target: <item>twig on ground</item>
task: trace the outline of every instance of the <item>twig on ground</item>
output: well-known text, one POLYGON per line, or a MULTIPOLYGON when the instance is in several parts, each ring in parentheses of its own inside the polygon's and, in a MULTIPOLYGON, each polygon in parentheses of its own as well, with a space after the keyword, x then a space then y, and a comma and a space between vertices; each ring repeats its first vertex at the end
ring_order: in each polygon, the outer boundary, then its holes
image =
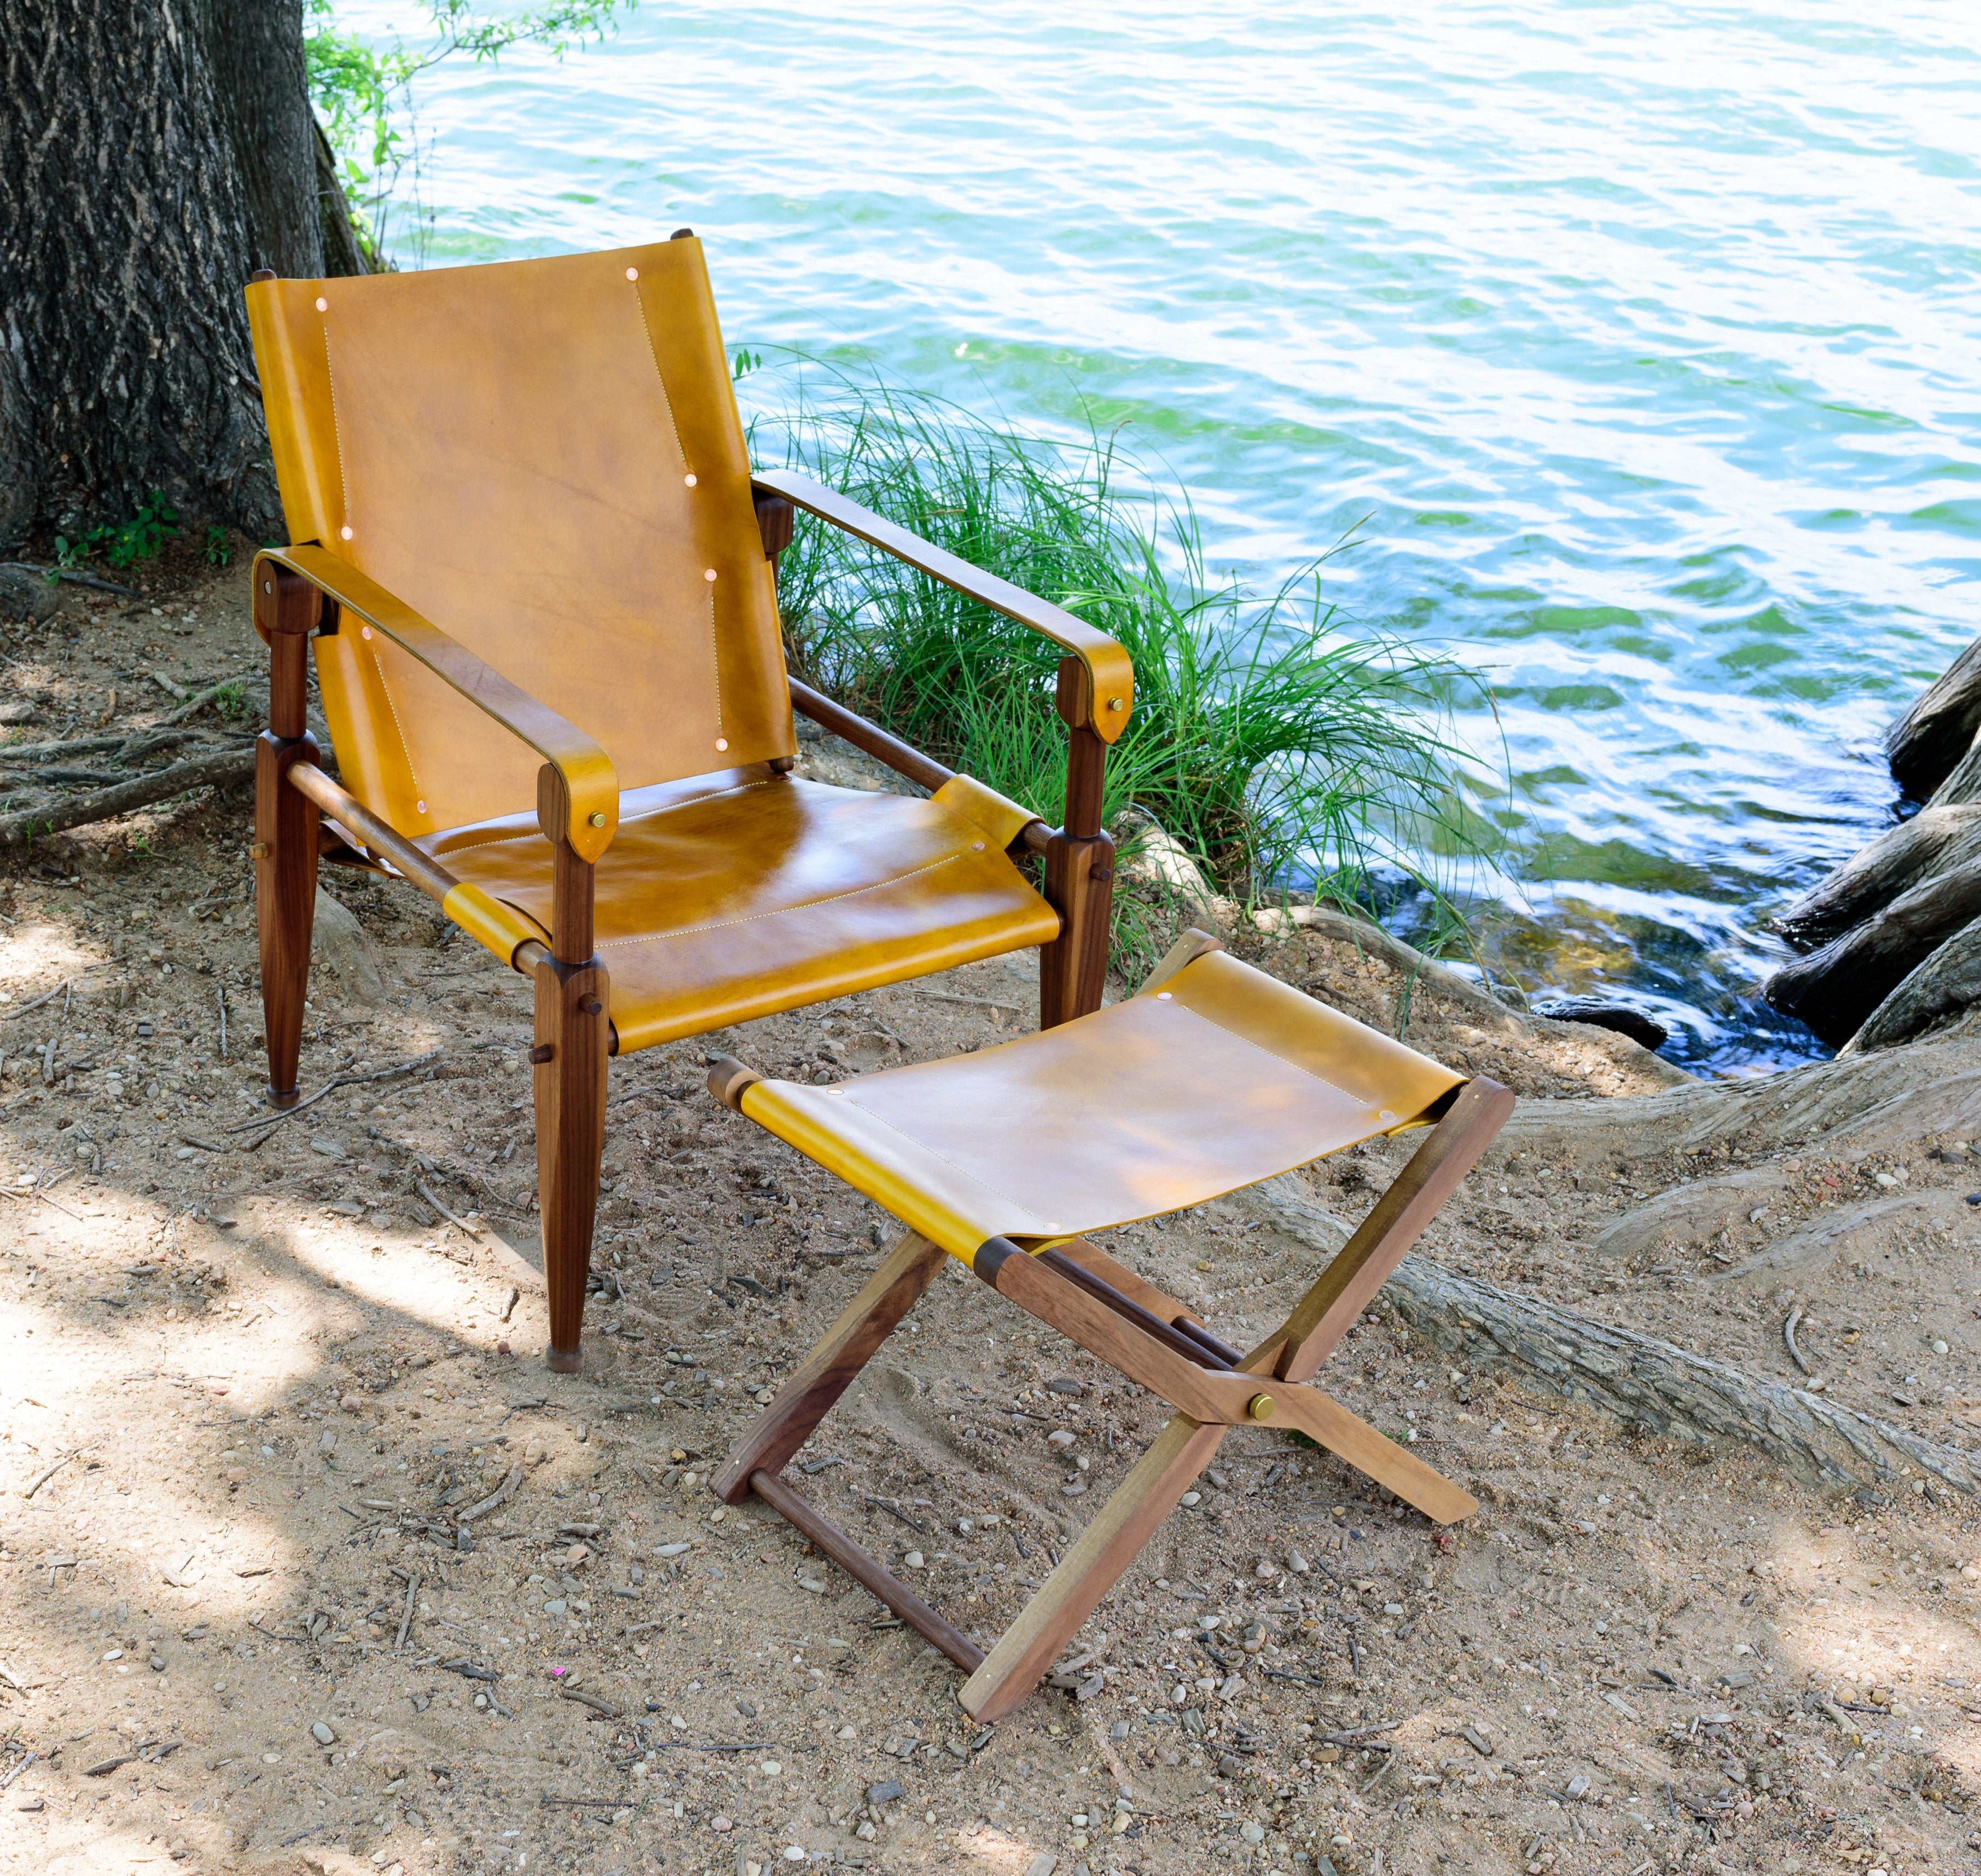
POLYGON ((0 1016, 0 1022, 10 1021, 42 1006, 69 988, 68 981, 65 981, 29 1002, 0 1016))
POLYGON ((32 563, 12 561, 0 563, 8 568, 34 573, 52 580, 74 584, 135 599, 142 597, 135 589, 76 569, 42 567, 32 563))
POLYGON ((558 1698, 584 1705, 604 1718, 615 1719, 623 1717, 621 1710, 604 1700, 578 1690, 560 1685, 558 1690, 558 1698))
POLYGON ((462 1524, 468 1524, 498 1508, 508 1499, 523 1478, 523 1468, 520 1464, 512 1467, 501 1484, 488 1497, 457 1514, 458 1522, 462 1524))
POLYGON ((22 1494, 23 1500, 32 1499, 42 1486, 58 1472, 85 1451, 87 1448, 76 1449, 64 1454, 35 1478, 22 1494))
POLYGON ((217 995, 218 1009, 218 1053, 220 1060, 224 1062, 228 1059, 228 1008, 225 988, 223 984, 217 986, 217 995))
POLYGON ((424 1181, 415 1181, 415 1191, 446 1221, 452 1224, 478 1242, 484 1237, 483 1232, 454 1214, 441 1201, 424 1181))
POLYGON ((271 1128, 298 1116, 331 1094, 344 1087, 376 1081, 411 1071, 431 1063, 444 1052, 444 1045, 411 1060, 382 1069, 357 1075, 338 1075, 316 1093, 290 1108, 231 1125, 222 1131, 230 1134, 249 1132, 261 1128, 271 1128))
POLYGON ((395 1650, 403 1650, 406 1644, 421 1580, 417 1572, 408 1577, 406 1598, 395 1644, 395 1650))
POLYGON ((882 1510, 921 1534, 927 1535, 927 1526, 884 1500, 870 1495, 867 1497, 866 1502, 882 1510))
POLYGON ((1798 1305, 1792 1308, 1784 1324, 1783 1337, 1787 1350, 1803 1374, 1808 1376, 1813 1371, 1809 1363, 1802 1354, 1796 1338, 1796 1329, 1804 1313, 1803 1305, 1798 1305))

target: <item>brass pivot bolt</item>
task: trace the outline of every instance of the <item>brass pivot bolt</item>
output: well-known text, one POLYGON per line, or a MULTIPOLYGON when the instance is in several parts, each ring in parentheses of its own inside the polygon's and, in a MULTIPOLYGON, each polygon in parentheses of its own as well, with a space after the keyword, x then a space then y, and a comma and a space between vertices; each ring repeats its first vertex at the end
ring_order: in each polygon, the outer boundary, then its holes
POLYGON ((603 811, 594 811, 588 816, 588 825, 595 828, 601 828, 606 825, 606 817, 603 811))
POLYGON ((1110 697, 1106 701, 1106 707, 1109 712, 1117 713, 1122 711, 1124 707, 1124 701, 1121 697, 1110 697))
POLYGON ((1248 1403, 1247 1411, 1251 1418, 1260 1421, 1270 1418, 1274 1410, 1274 1402, 1269 1395, 1260 1393, 1253 1397, 1248 1403))

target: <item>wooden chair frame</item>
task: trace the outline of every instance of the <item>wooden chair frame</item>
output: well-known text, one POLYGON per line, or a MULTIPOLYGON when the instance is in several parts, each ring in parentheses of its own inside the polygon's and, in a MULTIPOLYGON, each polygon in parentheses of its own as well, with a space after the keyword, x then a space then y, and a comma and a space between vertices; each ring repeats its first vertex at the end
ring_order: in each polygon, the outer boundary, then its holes
MULTIPOLYGON (((497 673, 471 651, 318 544, 261 552, 254 565, 254 620, 270 651, 270 723, 257 742, 255 868, 270 1101, 279 1108, 295 1104, 319 858, 385 871, 351 847, 321 817, 357 837, 474 935, 503 931, 491 904, 325 774, 306 721, 309 638, 338 632, 346 615, 388 638, 539 753, 538 820, 554 851, 551 940, 499 946, 534 985, 534 1075, 540 1212, 550 1321, 547 1364, 558 1371, 577 1371, 603 1148, 608 1059, 618 1051, 609 1016, 608 974, 594 948, 594 866, 617 821, 617 784, 605 753, 582 731, 497 673)), ((1047 1028, 1099 1008, 1105 983, 1114 846, 1101 821, 1106 748, 1125 724, 1130 705, 1129 668, 1115 643, 1057 608, 972 566, 796 472, 764 472, 751 486, 764 553, 774 563, 791 539, 798 506, 1080 654, 1060 661, 1056 706, 1070 734, 1064 825, 1027 824, 1008 850, 1042 861, 1044 896, 1060 917, 1060 935, 1040 948, 1040 1022, 1047 1028), (1097 697, 1095 657, 1121 676, 1097 697)), ((792 707, 931 793, 953 778, 953 771, 801 683, 788 681, 792 707)))
MULTIPOLYGON (((974 1271, 1007 1298, 1175 1408, 1173 1417, 1004 1634, 988 1651, 947 1620, 785 1483, 783 1470, 927 1288, 947 1254, 912 1231, 906 1234, 740 1441, 711 1484, 725 1504, 759 1498, 969 1676, 958 1696, 967 1711, 986 1722, 1004 1718, 1027 1695, 1214 1455, 1229 1426, 1267 1424, 1297 1429, 1439 1523, 1449 1523, 1477 1511, 1477 1501, 1307 1382, 1500 1131, 1514 1103, 1510 1091, 1482 1077, 1463 1085, 1409 1161, 1277 1331, 1246 1355, 1220 1341, 1177 1302, 1082 1238, 1031 1255, 997 1238, 977 1251, 974 1271)), ((711 1074, 711 1090, 733 1105, 751 1072, 730 1061, 711 1074)))

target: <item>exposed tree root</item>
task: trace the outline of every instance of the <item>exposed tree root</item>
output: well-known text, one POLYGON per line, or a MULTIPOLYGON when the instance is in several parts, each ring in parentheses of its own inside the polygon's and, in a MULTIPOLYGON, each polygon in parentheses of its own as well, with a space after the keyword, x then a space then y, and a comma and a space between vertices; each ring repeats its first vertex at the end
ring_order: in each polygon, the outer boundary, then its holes
MULTIPOLYGON (((1893 1485, 1916 1477, 1928 1491, 1981 1494, 1981 1458, 1922 1438, 1903 1429, 1799 1389, 1766 1381, 1635 1331, 1610 1325, 1548 1302, 1457 1274, 1414 1254, 1393 1275, 1383 1293, 1414 1334, 1475 1365, 1501 1365, 1522 1373, 1559 1395, 1596 1406, 1627 1423, 1667 1437, 1700 1445, 1746 1444, 1807 1483, 1833 1486, 1893 1485)), ((1290 1175, 1234 1195, 1234 1202, 1298 1241, 1331 1255, 1346 1238, 1346 1228, 1307 1197, 1290 1175)))

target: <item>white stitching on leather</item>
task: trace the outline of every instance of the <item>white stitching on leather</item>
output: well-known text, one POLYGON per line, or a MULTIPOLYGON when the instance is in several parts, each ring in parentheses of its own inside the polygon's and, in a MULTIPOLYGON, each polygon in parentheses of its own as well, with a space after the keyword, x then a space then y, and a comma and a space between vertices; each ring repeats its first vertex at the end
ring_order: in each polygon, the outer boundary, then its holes
POLYGON ((628 282, 633 288, 649 345, 650 355, 655 366, 657 378, 680 462, 684 472, 691 472, 672 408, 644 300, 636 282, 628 282))
POLYGON ((340 495, 342 505, 341 525, 349 525, 350 511, 347 475, 341 451, 340 423, 338 420, 334 371, 330 356, 330 337, 326 322, 320 322, 323 338, 327 384, 329 391, 333 429, 333 442, 340 476, 340 495))
POLYGON ((424 798, 424 791, 420 785, 393 694, 383 668, 380 645, 373 644, 371 654, 381 690, 384 695, 401 746, 408 778, 411 781, 415 802, 424 798))

